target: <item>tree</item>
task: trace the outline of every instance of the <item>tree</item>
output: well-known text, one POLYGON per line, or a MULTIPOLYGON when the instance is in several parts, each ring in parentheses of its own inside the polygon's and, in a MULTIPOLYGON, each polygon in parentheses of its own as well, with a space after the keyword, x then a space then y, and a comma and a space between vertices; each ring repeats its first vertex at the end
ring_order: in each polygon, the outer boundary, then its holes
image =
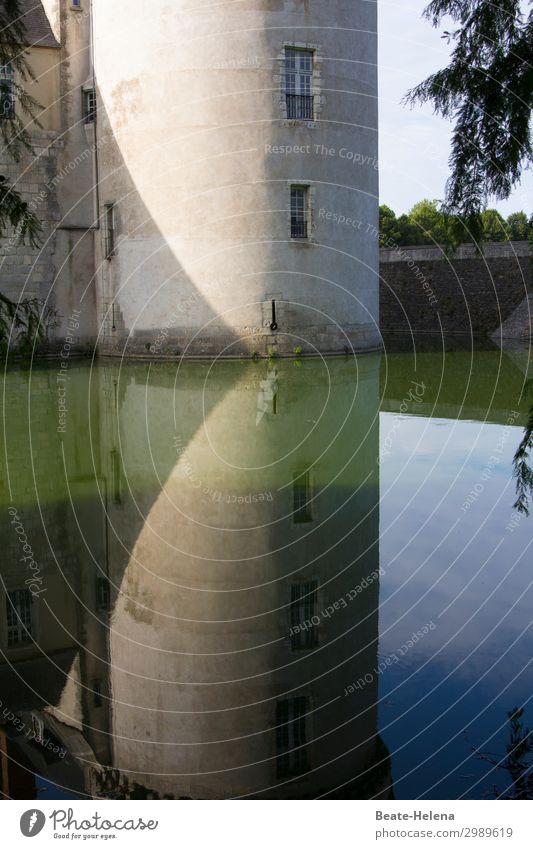
POLYGON ((502 241, 507 239, 507 233, 505 221, 499 212, 494 209, 487 209, 481 214, 482 230, 482 240, 485 242, 493 242, 502 241))
POLYGON ((458 28, 443 35, 453 47, 450 64, 409 91, 404 100, 410 104, 431 102, 437 114, 454 121, 450 162, 451 174, 446 187, 445 207, 447 211, 458 214, 475 233, 479 230, 479 216, 491 196, 499 200, 506 199, 520 178, 522 171, 533 159, 530 119, 533 105, 533 9, 526 15, 521 12, 522 0, 432 0, 422 14, 436 27, 440 26, 446 16, 450 18, 458 28))
MULTIPOLYGON (((36 115, 38 103, 25 92, 24 84, 34 77, 26 57, 25 43, 25 30, 18 0, 3 0, 0 9, 0 65, 11 72, 0 77, 0 107, 2 111, 0 122, 0 137, 4 153, 19 163, 24 149, 32 151, 31 140, 24 121, 29 119, 39 125, 36 115), (13 108, 16 102, 18 109, 13 108)), ((57 313, 40 298, 19 299, 16 303, 0 292, 0 349, 5 349, 10 339, 14 340, 19 350, 25 353, 45 344, 49 329, 55 324, 57 313)), ((15 242, 29 242, 34 248, 38 245, 41 226, 38 218, 14 186, 10 185, 5 176, 0 175, 0 237, 5 235, 7 228, 11 229, 15 242)))
POLYGON ((415 204, 409 213, 409 217, 412 223, 419 234, 417 241, 421 244, 446 244, 448 237, 448 223, 445 214, 438 209, 437 201, 433 200, 424 199, 415 204))
POLYGON ((395 212, 389 207, 385 205, 380 205, 379 210, 379 222, 380 246, 385 246, 388 240, 390 246, 392 243, 399 244, 399 232, 395 212))
POLYGON ((415 245, 420 237, 420 232, 413 224, 408 214, 402 214, 397 220, 398 233, 399 237, 399 245, 415 245))
POLYGON ((507 217, 506 224, 507 238, 515 241, 527 240, 530 236, 530 227, 527 216, 524 211, 512 213, 507 217))
MULTIPOLYGON (((5 153, 18 163, 25 148, 31 151, 31 140, 24 121, 28 118, 39 124, 35 114, 39 104, 25 91, 24 84, 34 76, 28 63, 24 46, 25 30, 19 6, 19 0, 4 0, 0 6, 0 66, 9 67, 13 72, 13 77, 0 77, 0 102, 4 115, 9 109, 9 117, 0 119, 0 139, 5 153), (10 108, 14 100, 18 105, 18 111, 10 108)), ((4 176, 0 174, 0 236, 4 235, 8 227, 12 228, 18 241, 27 241, 35 247, 38 243, 38 238, 41 228, 39 220, 15 188, 9 184, 4 176)))

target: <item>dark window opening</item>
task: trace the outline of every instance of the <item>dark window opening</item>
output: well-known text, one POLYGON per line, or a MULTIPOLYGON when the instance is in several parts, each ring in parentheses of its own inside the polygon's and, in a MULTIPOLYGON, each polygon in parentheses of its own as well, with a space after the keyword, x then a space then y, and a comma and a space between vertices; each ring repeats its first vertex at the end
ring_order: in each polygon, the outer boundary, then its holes
POLYGON ((30 642, 33 634, 32 609, 32 597, 29 589, 21 589, 9 592, 6 599, 7 611, 7 625, 8 647, 13 647, 30 642))
POLYGON ((302 473, 295 473, 293 476, 293 519, 295 523, 307 523, 313 521, 310 502, 311 498, 310 475, 309 470, 302 473))
POLYGON ((307 733, 306 724, 308 709, 308 698, 300 696, 278 702, 276 706, 277 763, 277 778, 282 778, 301 774, 309 770, 309 761, 307 749, 307 733))
POLYGON ((105 254, 107 259, 111 259, 115 252, 115 215, 114 204, 108 202, 105 206, 105 254))
POLYGON ((312 619, 317 615, 318 603, 318 581, 310 581, 304 583, 291 585, 291 605, 290 609, 291 631, 291 649, 296 650, 304 650, 318 646, 318 626, 312 623, 312 619))
POLYGON ((291 207, 291 238, 296 239, 308 239, 308 203, 309 191, 307 187, 297 186, 292 186, 290 199, 291 207))
POLYGON ((97 610, 103 612, 108 611, 110 607, 111 596, 110 591, 110 583, 108 577, 99 575, 96 580, 96 602, 97 610))
POLYGON ((119 505, 122 503, 121 490, 121 464, 119 452, 114 448, 111 452, 111 466, 113 486, 113 502, 119 505))
POLYGON ((96 119, 96 93, 94 89, 88 89, 83 92, 83 109, 84 121, 86 124, 93 123, 96 119))
POLYGON ((103 703, 102 692, 102 683, 101 679, 96 679, 92 681, 93 707, 102 707, 103 703))

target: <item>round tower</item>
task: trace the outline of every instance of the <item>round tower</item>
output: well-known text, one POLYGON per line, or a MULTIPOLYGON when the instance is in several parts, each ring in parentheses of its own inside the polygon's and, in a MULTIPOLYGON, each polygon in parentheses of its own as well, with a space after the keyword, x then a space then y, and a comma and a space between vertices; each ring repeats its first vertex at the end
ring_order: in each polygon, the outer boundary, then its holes
MULTIPOLYGON (((292 363, 190 365, 176 373, 172 367, 109 369, 118 381, 118 402, 108 394, 109 419, 115 419, 121 447, 121 492, 109 506, 109 572, 115 600, 110 617, 108 684, 103 690, 112 694, 113 768, 117 775, 163 796, 202 798, 237 797, 313 798, 322 794, 366 798, 389 792, 389 760, 377 731, 378 676, 371 672, 377 667, 379 578, 379 469, 375 462, 379 437, 379 356, 331 360, 326 368, 308 360, 295 370, 292 363)), ((108 480, 115 480, 113 443, 102 433, 102 456, 109 458, 108 480)))
POLYGON ((307 351, 325 352, 378 347, 378 180, 376 3, 347 0, 245 0, 236 4, 173 2, 133 0, 94 0, 93 22, 97 112, 101 225, 97 259, 101 349, 131 353, 204 355, 307 351))

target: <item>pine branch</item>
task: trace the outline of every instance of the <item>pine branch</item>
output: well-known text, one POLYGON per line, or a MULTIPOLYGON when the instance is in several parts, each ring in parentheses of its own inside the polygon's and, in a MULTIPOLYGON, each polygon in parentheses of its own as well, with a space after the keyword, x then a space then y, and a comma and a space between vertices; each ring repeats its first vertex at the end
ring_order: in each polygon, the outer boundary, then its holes
POLYGON ((525 167, 533 161, 533 150, 531 132, 531 114, 533 106, 533 9, 526 18, 522 13, 520 0, 500 0, 497 4, 488 0, 434 0, 425 8, 424 15, 434 27, 439 27, 445 16, 450 16, 458 28, 443 35, 453 47, 449 66, 437 72, 407 92, 404 102, 409 105, 431 103, 436 114, 454 122, 450 159, 450 176, 446 188, 445 209, 471 219, 485 209, 489 196, 499 200, 506 199, 518 182, 525 167))

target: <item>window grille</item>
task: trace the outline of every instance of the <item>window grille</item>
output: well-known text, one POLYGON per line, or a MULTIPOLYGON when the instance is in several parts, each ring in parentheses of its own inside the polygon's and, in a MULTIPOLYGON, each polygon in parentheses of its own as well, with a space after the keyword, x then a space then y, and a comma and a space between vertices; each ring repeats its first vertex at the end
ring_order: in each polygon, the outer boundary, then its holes
POLYGON ((312 521, 311 506, 310 501, 311 497, 310 476, 309 470, 302 473, 295 473, 293 476, 293 519, 295 523, 304 523, 312 521))
POLYGON ((292 186, 290 198, 291 210, 291 238, 296 239, 308 239, 308 220, 309 216, 308 211, 309 199, 308 187, 292 186))
POLYGON ((86 89, 83 93, 83 108, 84 122, 87 124, 95 122, 96 118, 96 93, 94 89, 86 89))
POLYGON ((318 646, 318 626, 312 623, 312 619, 317 615, 318 601, 318 581, 311 581, 291 586, 291 605, 290 609, 291 629, 291 647, 294 650, 309 649, 318 646))
POLYGON ((309 760, 306 746, 307 742, 307 728, 308 698, 302 696, 279 701, 276 706, 277 763, 277 774, 279 778, 300 774, 309 770, 309 760))
POLYGON ((105 231, 105 254, 107 259, 111 259, 115 252, 115 215, 114 204, 109 203, 105 205, 104 221, 105 231))
POLYGON ((20 589, 8 593, 6 600, 7 612, 8 647, 13 647, 30 642, 33 634, 32 611, 32 598, 29 589, 20 589))
POLYGON ((287 118, 301 120, 313 120, 314 116, 313 83, 313 52, 309 50, 292 48, 285 48, 285 91, 287 118))
POLYGON ((110 583, 108 577, 99 575, 96 580, 96 605, 98 611, 108 611, 110 607, 110 583))

